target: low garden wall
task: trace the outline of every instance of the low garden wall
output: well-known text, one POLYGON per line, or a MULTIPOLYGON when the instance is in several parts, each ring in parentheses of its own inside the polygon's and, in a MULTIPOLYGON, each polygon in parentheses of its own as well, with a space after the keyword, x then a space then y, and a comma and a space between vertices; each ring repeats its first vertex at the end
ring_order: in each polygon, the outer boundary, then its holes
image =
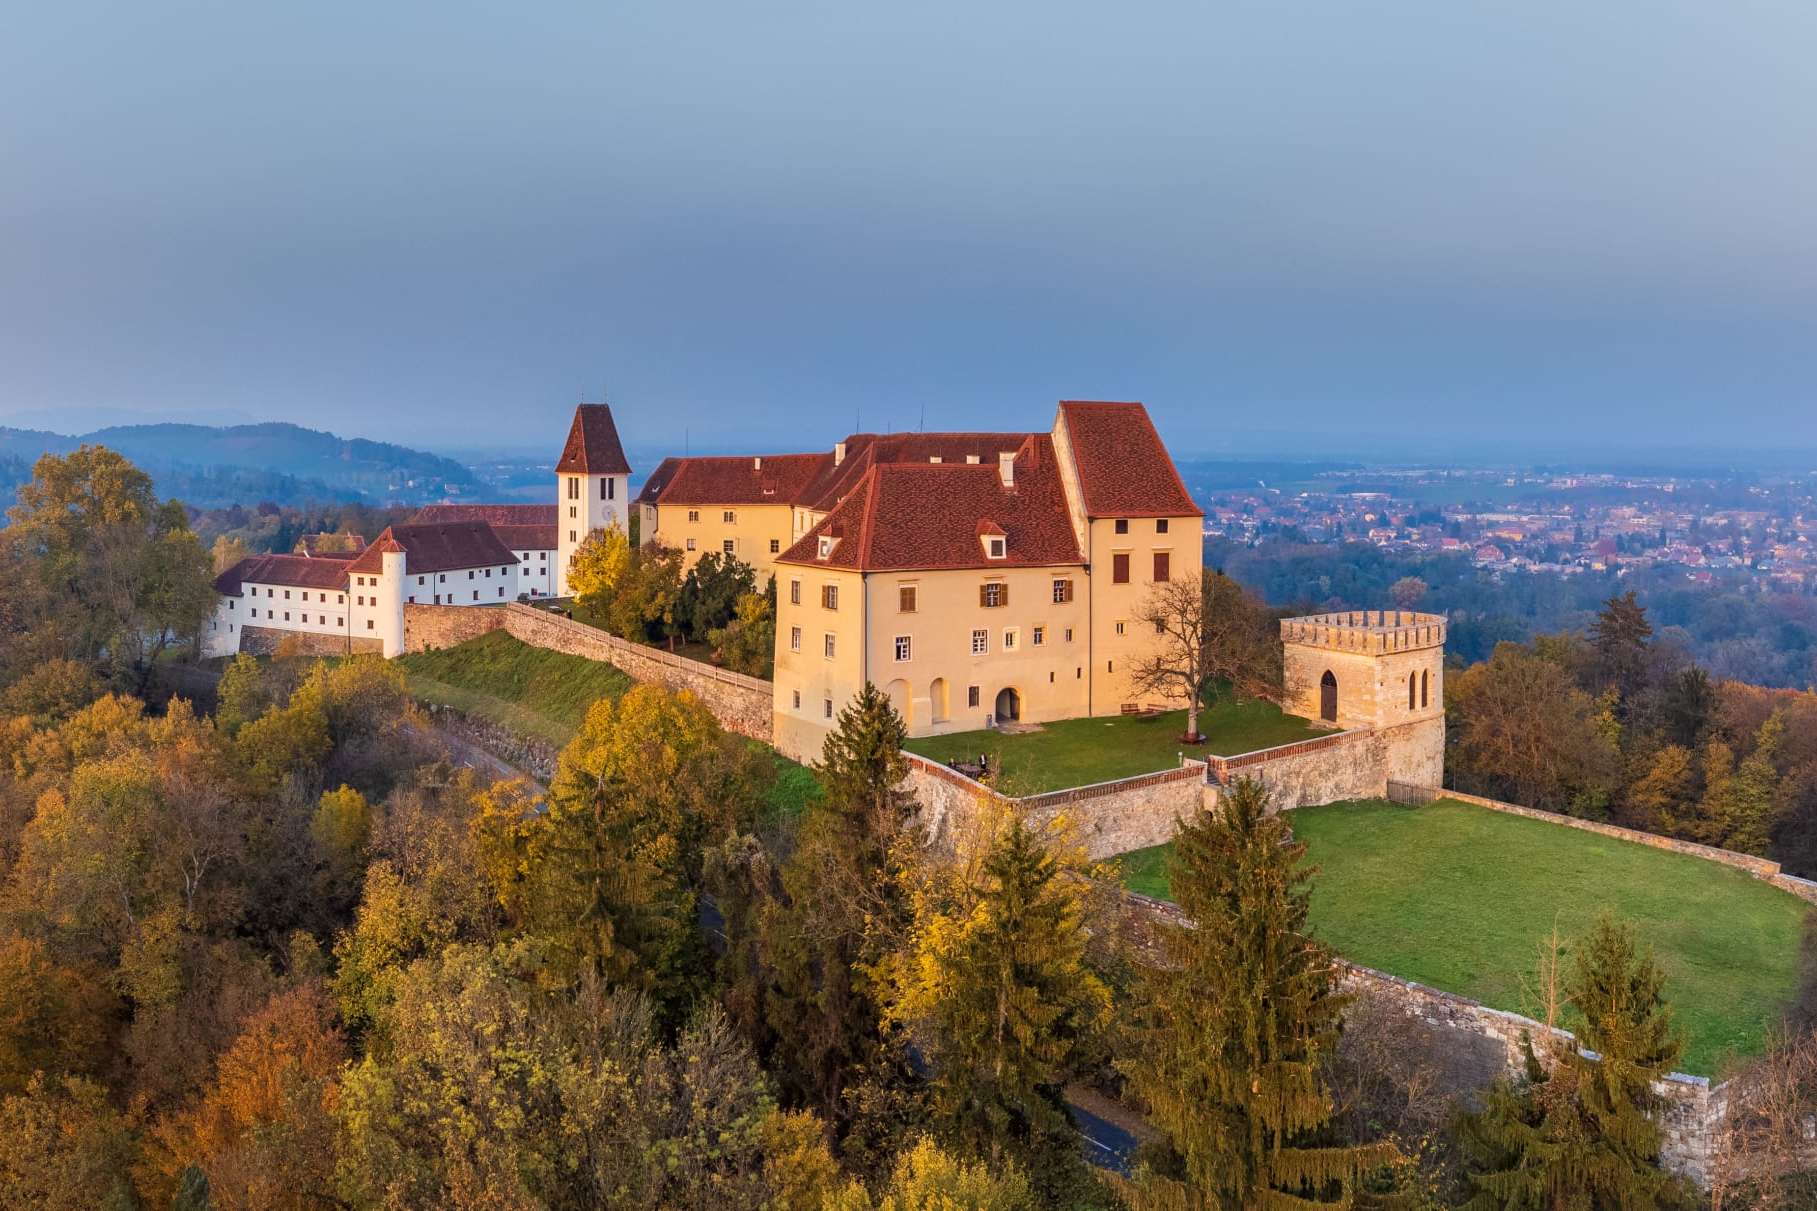
POLYGON ((382 653, 382 645, 379 640, 342 634, 315 633, 247 625, 241 628, 239 651, 253 655, 273 655, 282 647, 287 651, 308 656, 342 656, 350 654, 382 653))
MULTIPOLYGON (((1525 1041, 1537 1043, 1548 1033, 1567 1046, 1575 1036, 1520 1014, 1494 1009, 1472 999, 1337 959, 1339 984, 1348 992, 1403 1015, 1417 1024, 1427 1057, 1451 1094, 1466 1094, 1485 1089, 1500 1076, 1519 1076, 1525 1071, 1525 1041)), ((1675 1073, 1653 1087, 1663 1101, 1662 1163, 1669 1170, 1707 1186, 1728 1107, 1728 1085, 1714 1086, 1703 1077, 1675 1073)), ((1124 898, 1134 911, 1152 921, 1190 925, 1190 919, 1174 904, 1125 891, 1124 898)))
POLYGON ((1420 805, 1444 798, 1562 826, 1691 856, 1737 868, 1811 903, 1817 904, 1817 882, 1784 874, 1779 863, 1768 859, 1609 824, 1587 820, 1447 789, 1390 781, 1386 796, 1397 803, 1420 805))

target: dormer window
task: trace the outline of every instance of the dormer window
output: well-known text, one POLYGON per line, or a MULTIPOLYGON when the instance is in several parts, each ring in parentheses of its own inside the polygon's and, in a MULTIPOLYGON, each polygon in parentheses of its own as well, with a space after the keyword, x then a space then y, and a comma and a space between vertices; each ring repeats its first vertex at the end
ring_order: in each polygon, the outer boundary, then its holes
POLYGON ((988 536, 985 540, 986 556, 991 559, 1003 559, 1006 555, 1006 538, 998 536, 988 536))
POLYGON ((823 561, 829 559, 837 544, 838 539, 830 535, 823 535, 818 538, 817 558, 823 561))

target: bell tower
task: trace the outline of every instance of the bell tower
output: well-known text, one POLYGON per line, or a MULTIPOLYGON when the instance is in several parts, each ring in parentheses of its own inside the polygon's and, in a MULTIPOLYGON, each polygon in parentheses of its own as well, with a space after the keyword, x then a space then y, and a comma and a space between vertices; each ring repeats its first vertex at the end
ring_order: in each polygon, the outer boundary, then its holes
POLYGON ((579 404, 556 468, 558 544, 554 591, 557 596, 569 595, 567 579, 571 559, 590 534, 615 523, 628 532, 628 479, 630 472, 608 404, 579 404))

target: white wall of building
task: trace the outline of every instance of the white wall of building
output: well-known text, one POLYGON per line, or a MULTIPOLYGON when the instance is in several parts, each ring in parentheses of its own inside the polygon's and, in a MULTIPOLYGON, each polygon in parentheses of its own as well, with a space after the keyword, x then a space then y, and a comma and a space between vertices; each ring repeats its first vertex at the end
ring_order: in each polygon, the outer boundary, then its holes
POLYGON ((615 522, 628 533, 628 475, 589 475, 558 474, 558 548, 555 562, 556 596, 567 596, 567 569, 575 553, 592 531, 604 529, 615 522))

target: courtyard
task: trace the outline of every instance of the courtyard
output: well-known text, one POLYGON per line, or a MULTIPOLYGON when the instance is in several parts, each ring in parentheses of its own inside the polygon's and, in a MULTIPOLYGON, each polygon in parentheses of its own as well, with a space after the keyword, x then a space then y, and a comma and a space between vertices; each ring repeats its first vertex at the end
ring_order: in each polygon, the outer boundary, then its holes
POLYGON ((1186 713, 1183 709, 1149 716, 1112 716, 1049 722, 1027 731, 980 730, 913 739, 904 746, 910 751, 941 762, 975 762, 984 755, 993 773, 992 785, 1004 795, 1023 796, 1118 779, 1178 767, 1181 757, 1228 756, 1312 738, 1330 730, 1263 701, 1238 701, 1220 694, 1200 713, 1200 729, 1209 739, 1199 746, 1182 744, 1186 713))
MULTIPOLYGON (((1666 974, 1666 995, 1687 1045, 1679 1069, 1696 1075, 1719 1076, 1726 1060, 1760 1054, 1768 1033, 1798 997, 1808 904, 1737 869, 1689 856, 1444 799, 1418 808, 1366 800, 1295 809, 1288 818, 1318 871, 1312 886, 1312 932, 1348 960, 1514 1012, 1538 1016, 1531 990, 1540 944, 1555 929, 1568 944, 1607 909, 1632 922, 1666 974)), ((1168 899, 1167 845, 1123 855, 1123 882, 1137 892, 1168 899)))

